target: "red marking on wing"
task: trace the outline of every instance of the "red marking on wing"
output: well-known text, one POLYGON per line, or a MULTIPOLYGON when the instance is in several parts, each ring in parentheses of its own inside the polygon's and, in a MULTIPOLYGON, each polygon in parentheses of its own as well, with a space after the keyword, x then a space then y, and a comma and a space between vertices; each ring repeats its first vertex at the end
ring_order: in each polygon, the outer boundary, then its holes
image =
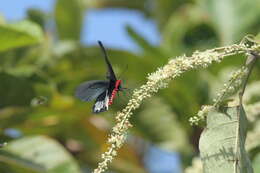
POLYGON ((120 85, 121 81, 122 80, 117 80, 115 86, 115 87, 112 92, 111 96, 109 100, 109 103, 107 104, 111 105, 112 104, 117 92, 118 92, 118 89, 120 85))

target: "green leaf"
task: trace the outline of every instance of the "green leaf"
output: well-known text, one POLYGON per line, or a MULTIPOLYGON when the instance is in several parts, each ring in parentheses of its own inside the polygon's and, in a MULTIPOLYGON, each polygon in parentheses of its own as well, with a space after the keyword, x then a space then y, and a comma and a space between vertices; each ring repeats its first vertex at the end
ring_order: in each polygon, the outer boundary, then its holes
POLYGON ((260 0, 219 0, 218 1, 212 0, 205 0, 201 2, 203 8, 208 14, 210 18, 212 25, 214 25, 219 35, 222 45, 225 45, 233 43, 241 39, 244 35, 248 34, 249 29, 253 26, 259 22, 260 12, 259 8, 260 6, 260 0))
POLYGON ((6 68, 5 71, 6 72, 11 75, 18 77, 29 77, 37 71, 37 67, 34 65, 35 66, 31 65, 21 65, 19 66, 18 66, 14 68, 15 67, 6 68))
POLYGON ((31 8, 27 10, 27 15, 29 20, 34 22, 38 24, 40 26, 42 27, 40 28, 44 28, 47 20, 47 16, 42 10, 35 8, 31 8))
POLYGON ((135 30, 134 28, 129 25, 127 25, 126 28, 126 30, 128 34, 136 43, 139 47, 143 49, 143 50, 152 51, 152 52, 156 50, 154 46, 153 46, 146 40, 136 31, 135 30))
POLYGON ((61 40, 80 40, 80 36, 81 32, 83 15, 83 9, 81 4, 79 0, 57 0, 55 12, 55 17, 57 28, 58 34, 61 40))
POLYGON ((19 77, 4 73, 0 73, 0 79, 1 83, 0 88, 0 97, 1 95, 0 104, 0 108, 7 106, 26 106, 30 105, 31 100, 35 95, 34 89, 33 89, 31 81, 27 78, 23 77, 19 77))
POLYGON ((44 136, 32 136, 30 137, 25 137, 14 141, 9 143, 3 150, 0 154, 0 160, 15 167, 24 167, 28 169, 34 170, 36 172, 65 173, 79 173, 80 171, 79 167, 75 161, 72 157, 62 146, 52 139, 44 136))
POLYGON ((40 27, 36 24, 29 21, 22 21, 17 23, 0 25, 0 36, 1 34, 0 41, 0 52, 19 47, 32 45, 41 42, 43 39, 43 33, 40 27))
POLYGON ((190 1, 188 0, 183 1, 181 0, 163 0, 154 0, 154 10, 151 10, 155 19, 158 24, 158 26, 161 30, 167 23, 169 19, 172 14, 173 13, 184 4, 188 2, 186 1, 190 1))
POLYGON ((150 43, 133 28, 129 25, 125 27, 127 28, 126 29, 128 34, 138 46, 142 49, 144 56, 144 58, 150 58, 147 60, 153 63, 151 64, 163 65, 161 64, 166 63, 167 58, 168 60, 169 55, 165 54, 158 46, 153 45, 150 43))
MULTIPOLYGON (((8 172, 6 171, 11 172, 11 168, 13 171, 14 169, 16 173, 21 173, 25 172, 30 173, 44 172, 44 168, 41 165, 37 164, 34 163, 27 159, 22 158, 11 152, 3 150, 0 150, 0 161, 4 163, 7 170, 4 171, 8 172)), ((3 169, 1 165, 0 166, 1 171, 3 169)))
POLYGON ((149 9, 146 6, 146 1, 148 0, 130 0, 132 1, 126 0, 100 0, 96 1, 84 1, 84 5, 89 8, 101 8, 99 9, 106 8, 116 8, 129 9, 140 10, 142 12, 147 13, 147 11, 144 11, 149 9))
POLYGON ((226 110, 218 111, 214 110, 207 115, 207 127, 203 131, 200 138, 199 145, 201 159, 203 163, 203 172, 206 173, 252 173, 253 171, 247 154, 245 148, 246 128, 247 122, 246 115, 242 106, 233 106, 233 107, 222 108, 226 110))
POLYGON ((183 54, 183 52, 187 53, 191 53, 196 50, 203 49, 211 48, 217 45, 217 36, 215 30, 205 18, 205 13, 199 9, 197 5, 186 5, 173 13, 164 27, 162 31, 162 47, 172 56, 183 54))
POLYGON ((260 172, 260 153, 258 154, 257 154, 253 161, 253 165, 254 171, 256 173, 260 172))

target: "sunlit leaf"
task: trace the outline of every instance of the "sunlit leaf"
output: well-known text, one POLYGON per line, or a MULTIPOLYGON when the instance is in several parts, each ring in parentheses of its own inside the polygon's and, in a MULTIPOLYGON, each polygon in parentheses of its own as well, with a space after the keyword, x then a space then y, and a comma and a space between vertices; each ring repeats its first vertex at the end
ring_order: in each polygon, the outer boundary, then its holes
POLYGON ((25 137, 14 141, 9 143, 3 150, 0 156, 1 161, 16 167, 16 166, 34 170, 36 172, 41 172, 64 173, 80 173, 79 167, 76 163, 72 157, 62 146, 52 139, 42 136, 32 136, 30 137, 25 137))
POLYGON ((248 29, 258 22, 259 22, 260 12, 259 8, 260 6, 260 0, 219 0, 218 1, 212 0, 203 0, 205 1, 200 1, 203 8, 208 14, 210 18, 211 22, 215 27, 219 35, 222 45, 225 45, 233 43, 241 39, 244 35, 248 34, 248 29))
POLYGON ((6 69, 6 72, 11 75, 18 77, 29 77, 37 71, 37 70, 36 66, 30 65, 21 65, 14 68, 12 67, 6 69))
POLYGON ((55 13, 55 19, 57 27, 58 34, 61 40, 79 40, 80 38, 81 31, 82 27, 83 11, 82 7, 81 2, 80 0, 57 0, 56 4, 55 13))
POLYGON ((0 52, 14 48, 31 45, 41 42, 43 39, 43 33, 40 27, 36 24, 29 21, 21 21, 21 22, 9 24, 4 24, 0 25, 0 36, 1 34, 0 41, 0 52))

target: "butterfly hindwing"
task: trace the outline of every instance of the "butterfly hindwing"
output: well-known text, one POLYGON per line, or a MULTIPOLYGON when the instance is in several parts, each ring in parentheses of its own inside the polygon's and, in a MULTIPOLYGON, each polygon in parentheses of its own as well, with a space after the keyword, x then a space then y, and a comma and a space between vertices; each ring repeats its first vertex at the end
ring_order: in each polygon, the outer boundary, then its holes
POLYGON ((109 85, 109 81, 99 80, 94 80, 86 82, 85 82, 78 86, 78 88, 76 90, 75 96, 82 100, 83 101, 91 101, 97 98, 108 89, 109 85))
POLYGON ((94 113, 98 113, 103 112, 108 110, 109 102, 109 100, 110 96, 108 92, 109 92, 108 89, 105 91, 97 97, 97 98, 94 105, 93 106, 93 111, 94 113))

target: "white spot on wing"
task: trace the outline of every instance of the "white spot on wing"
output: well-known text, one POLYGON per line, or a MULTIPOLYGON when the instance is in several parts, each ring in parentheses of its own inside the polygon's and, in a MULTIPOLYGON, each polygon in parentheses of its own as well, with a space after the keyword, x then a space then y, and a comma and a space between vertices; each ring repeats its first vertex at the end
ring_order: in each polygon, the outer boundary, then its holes
POLYGON ((108 110, 108 105, 109 101, 108 90, 106 92, 106 96, 104 100, 98 101, 95 103, 94 108, 94 112, 97 113, 99 112, 108 110))
POLYGON ((106 93, 105 101, 105 105, 108 111, 109 98, 109 97, 107 93, 108 91, 106 93))

